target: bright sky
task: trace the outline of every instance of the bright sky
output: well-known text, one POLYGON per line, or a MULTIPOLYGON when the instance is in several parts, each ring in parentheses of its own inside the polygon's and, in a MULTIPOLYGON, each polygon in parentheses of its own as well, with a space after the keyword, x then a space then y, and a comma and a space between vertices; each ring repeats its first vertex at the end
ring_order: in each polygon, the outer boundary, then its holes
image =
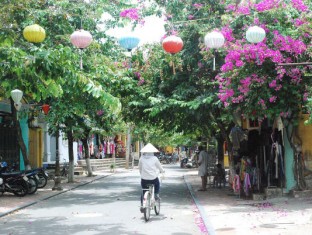
POLYGON ((155 16, 150 16, 145 18, 145 23, 142 27, 140 25, 135 28, 134 32, 131 32, 131 26, 129 26, 125 28, 116 28, 108 30, 106 33, 111 36, 118 38, 120 37, 130 35, 128 34, 134 35, 140 38, 140 44, 138 45, 142 45, 148 43, 160 42, 160 40, 165 34, 164 23, 163 19, 159 18, 155 16))

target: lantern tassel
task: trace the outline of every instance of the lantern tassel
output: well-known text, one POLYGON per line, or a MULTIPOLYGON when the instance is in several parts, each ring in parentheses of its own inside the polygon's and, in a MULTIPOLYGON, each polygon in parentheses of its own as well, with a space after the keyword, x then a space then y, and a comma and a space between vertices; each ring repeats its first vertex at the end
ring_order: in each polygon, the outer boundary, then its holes
POLYGON ((174 74, 176 74, 175 70, 175 66, 174 61, 172 61, 173 73, 174 74))
POLYGON ((216 68, 214 67, 216 67, 215 62, 215 56, 213 59, 213 70, 214 72, 216 68))
POLYGON ((82 71, 83 67, 82 56, 82 49, 79 50, 80 58, 80 68, 82 71))

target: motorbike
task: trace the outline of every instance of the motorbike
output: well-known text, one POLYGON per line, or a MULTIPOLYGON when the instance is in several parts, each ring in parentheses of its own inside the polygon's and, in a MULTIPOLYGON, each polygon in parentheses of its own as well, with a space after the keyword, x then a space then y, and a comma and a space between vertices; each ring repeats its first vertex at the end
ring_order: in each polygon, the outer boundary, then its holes
POLYGON ((198 166, 198 164, 196 160, 194 159, 189 159, 188 157, 184 157, 180 162, 180 167, 183 168, 197 168, 198 166))
MULTIPOLYGON (((24 196, 28 193, 29 189, 28 177, 25 174, 20 172, 8 173, 0 171, 0 193, 2 194, 6 192, 11 193, 12 193, 17 196, 23 197, 24 196)), ((4 164, 6 163, 0 163, 1 167, 6 165, 4 164)))

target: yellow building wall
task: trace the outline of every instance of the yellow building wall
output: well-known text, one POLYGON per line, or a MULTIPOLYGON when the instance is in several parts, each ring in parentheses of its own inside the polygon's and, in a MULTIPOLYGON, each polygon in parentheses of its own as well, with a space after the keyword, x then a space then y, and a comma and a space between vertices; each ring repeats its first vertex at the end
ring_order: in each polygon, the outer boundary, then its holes
POLYGON ((302 140, 302 153, 303 151, 306 167, 310 170, 312 170, 312 125, 306 125, 305 126, 304 121, 308 119, 309 115, 310 114, 302 114, 302 118, 299 123, 298 132, 299 135, 302 140))
POLYGON ((29 157, 30 165, 35 168, 38 167, 42 167, 43 161, 43 132, 41 128, 30 128, 29 131, 29 157))
POLYGON ((165 153, 167 153, 172 154, 174 151, 174 147, 170 146, 166 146, 165 149, 165 153))

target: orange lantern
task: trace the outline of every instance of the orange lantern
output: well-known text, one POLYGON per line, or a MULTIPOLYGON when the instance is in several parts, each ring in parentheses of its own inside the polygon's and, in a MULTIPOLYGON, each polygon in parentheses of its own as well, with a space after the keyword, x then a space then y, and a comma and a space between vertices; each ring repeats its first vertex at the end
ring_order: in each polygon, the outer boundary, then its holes
POLYGON ((43 104, 42 107, 42 111, 43 111, 45 115, 47 115, 50 109, 50 105, 46 104, 43 104))
POLYGON ((23 31, 23 35, 26 40, 30 42, 36 43, 40 43, 40 42, 44 41, 44 40, 46 36, 45 30, 40 26, 37 24, 32 24, 34 25, 27 26, 23 31))

